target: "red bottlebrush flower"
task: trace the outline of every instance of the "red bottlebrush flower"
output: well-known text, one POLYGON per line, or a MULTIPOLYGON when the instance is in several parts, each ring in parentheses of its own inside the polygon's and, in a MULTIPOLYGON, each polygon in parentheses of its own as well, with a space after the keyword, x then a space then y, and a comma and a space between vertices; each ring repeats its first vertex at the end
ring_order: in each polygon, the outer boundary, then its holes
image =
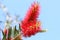
POLYGON ((39 13, 39 4, 38 3, 34 3, 33 5, 32 3, 32 6, 28 11, 24 19, 25 20, 22 20, 21 26, 21 30, 24 36, 29 37, 30 37, 30 36, 35 34, 41 30, 40 23, 42 22, 38 21, 37 20, 39 13))

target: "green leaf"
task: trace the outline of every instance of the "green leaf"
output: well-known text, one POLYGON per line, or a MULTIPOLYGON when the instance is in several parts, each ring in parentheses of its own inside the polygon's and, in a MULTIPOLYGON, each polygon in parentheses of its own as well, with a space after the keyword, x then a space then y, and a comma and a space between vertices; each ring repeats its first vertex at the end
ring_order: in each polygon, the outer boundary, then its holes
POLYGON ((21 27, 19 23, 19 31, 21 31, 21 27))
POLYGON ((2 40, 6 40, 6 34, 4 34, 3 30, 2 32, 3 36, 2 40))
POLYGON ((19 30, 16 29, 16 25, 14 28, 14 37, 18 35, 19 34, 19 30))
POLYGON ((9 27, 8 32, 8 40, 11 36, 12 32, 12 27, 9 27))

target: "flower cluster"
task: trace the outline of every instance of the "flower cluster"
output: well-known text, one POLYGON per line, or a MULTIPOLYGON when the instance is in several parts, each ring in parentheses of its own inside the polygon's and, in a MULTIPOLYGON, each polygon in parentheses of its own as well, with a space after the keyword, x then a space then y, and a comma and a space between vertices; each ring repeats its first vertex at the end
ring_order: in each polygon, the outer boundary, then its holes
POLYGON ((23 20, 19 21, 16 19, 18 19, 17 15, 15 20, 13 20, 11 16, 7 10, 6 6, 5 6, 1 4, 0 5, 0 6, 7 15, 6 16, 6 20, 4 30, 2 30, 3 37, 2 40, 22 40, 22 39, 21 35, 25 37, 32 37, 30 36, 34 35, 39 32, 45 32, 47 30, 42 30, 41 25, 41 21, 38 20, 38 17, 40 13, 39 13, 41 8, 40 7, 38 2, 36 2, 38 3, 34 2, 29 9, 26 14, 25 18, 23 20), (17 23, 19 28, 18 30, 17 27, 15 23, 14 28, 11 24, 14 22, 17 23))
POLYGON ((34 35, 38 32, 42 30, 41 27, 41 23, 42 22, 38 21, 37 17, 38 19, 39 11, 40 7, 39 4, 34 2, 31 7, 28 11, 25 17, 22 21, 21 26, 22 34, 26 37, 31 37, 29 36, 34 35))

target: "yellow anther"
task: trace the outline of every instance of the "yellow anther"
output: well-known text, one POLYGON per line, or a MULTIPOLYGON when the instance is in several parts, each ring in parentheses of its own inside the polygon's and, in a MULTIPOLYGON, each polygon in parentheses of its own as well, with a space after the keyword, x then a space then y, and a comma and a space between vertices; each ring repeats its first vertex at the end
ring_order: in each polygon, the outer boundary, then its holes
POLYGON ((37 27, 41 25, 41 22, 36 22, 36 25, 37 27))

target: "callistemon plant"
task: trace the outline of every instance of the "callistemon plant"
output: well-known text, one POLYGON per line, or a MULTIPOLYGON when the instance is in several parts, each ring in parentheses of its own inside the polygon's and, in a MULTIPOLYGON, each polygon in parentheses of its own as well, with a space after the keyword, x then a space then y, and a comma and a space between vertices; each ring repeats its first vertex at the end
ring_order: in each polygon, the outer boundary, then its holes
POLYGON ((28 37, 32 36, 30 35, 35 35, 36 33, 44 31, 45 30, 42 30, 41 26, 41 22, 37 19, 39 15, 40 7, 38 3, 34 2, 31 6, 27 12, 25 17, 22 21, 21 25, 21 29, 23 36, 28 37))
POLYGON ((42 30, 41 23, 41 22, 42 21, 38 20, 38 17, 40 13, 39 13, 41 8, 38 2, 34 2, 31 6, 27 12, 25 18, 24 16, 23 20, 19 21, 16 19, 18 19, 17 15, 15 20, 14 21, 12 17, 7 10, 6 6, 5 6, 1 4, 0 5, 0 6, 6 14, 6 20, 4 28, 2 31, 3 36, 2 40, 22 40, 22 37, 32 37, 30 36, 34 35, 39 32, 45 32, 47 30, 42 30), (13 22, 18 23, 18 25, 17 27, 15 23, 13 28, 12 24, 13 22), (17 29, 18 26, 19 29, 17 29))

